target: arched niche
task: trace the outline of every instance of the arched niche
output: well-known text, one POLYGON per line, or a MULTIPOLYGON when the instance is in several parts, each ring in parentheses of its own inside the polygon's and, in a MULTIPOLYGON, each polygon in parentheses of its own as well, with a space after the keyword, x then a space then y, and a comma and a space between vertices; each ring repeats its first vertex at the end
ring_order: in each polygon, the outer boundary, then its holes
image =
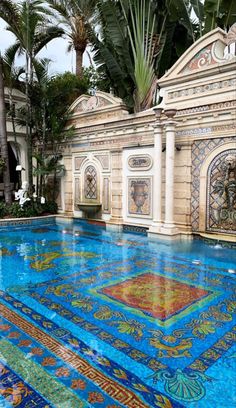
POLYGON ((199 214, 199 230, 203 232, 236 234, 236 151, 235 142, 231 142, 219 147, 213 150, 202 165, 200 176, 200 191, 199 214))
POLYGON ((99 196, 98 183, 98 173, 96 168, 93 164, 89 164, 85 167, 84 172, 84 199, 87 200, 95 200, 97 201, 99 196))

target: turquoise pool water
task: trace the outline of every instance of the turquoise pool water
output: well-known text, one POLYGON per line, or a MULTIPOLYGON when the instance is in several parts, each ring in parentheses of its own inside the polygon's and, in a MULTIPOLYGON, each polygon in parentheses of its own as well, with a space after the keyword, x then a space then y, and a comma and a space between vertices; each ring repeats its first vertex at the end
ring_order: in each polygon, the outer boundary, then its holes
POLYGON ((232 408, 236 406, 236 328, 235 324, 236 300, 236 250, 213 244, 209 245, 198 239, 191 242, 169 244, 149 241, 144 235, 125 233, 111 233, 99 226, 77 221, 73 224, 57 223, 50 221, 44 223, 0 230, 0 288, 1 292, 0 307, 0 407, 101 407, 109 408, 128 407, 136 408, 149 407, 232 408))

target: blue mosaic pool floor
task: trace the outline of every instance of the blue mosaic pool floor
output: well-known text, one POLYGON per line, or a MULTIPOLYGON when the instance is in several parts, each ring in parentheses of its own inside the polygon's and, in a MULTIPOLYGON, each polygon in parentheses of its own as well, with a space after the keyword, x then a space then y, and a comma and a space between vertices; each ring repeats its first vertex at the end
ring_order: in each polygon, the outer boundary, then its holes
POLYGON ((236 250, 198 241, 181 243, 169 243, 151 242, 143 235, 124 233, 117 234, 107 232, 104 228, 83 222, 57 225, 51 221, 44 225, 33 225, 0 232, 0 257, 1 261, 0 292, 0 407, 50 407, 67 408, 93 407, 116 408, 122 407, 139 408, 151 407, 232 408, 236 406, 236 383, 235 379, 236 359, 236 250))

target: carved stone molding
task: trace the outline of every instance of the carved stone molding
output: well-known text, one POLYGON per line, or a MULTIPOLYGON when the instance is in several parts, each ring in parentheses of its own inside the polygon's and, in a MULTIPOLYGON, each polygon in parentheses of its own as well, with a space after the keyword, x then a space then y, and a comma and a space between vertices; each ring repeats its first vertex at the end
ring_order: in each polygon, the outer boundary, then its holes
POLYGON ((196 107, 186 109, 178 110, 176 114, 176 116, 180 116, 189 114, 203 112, 207 112, 213 110, 231 108, 236 107, 236 100, 232 100, 234 101, 229 101, 218 103, 212 104, 196 107))
POLYGON ((178 131, 176 132, 176 136, 200 136, 216 132, 221 132, 230 131, 236 129, 236 122, 228 125, 210 126, 212 127, 200 128, 189 129, 178 131))
POLYGON ((192 96, 196 96, 211 92, 212 91, 219 90, 223 88, 235 88, 236 86, 236 79, 228 79, 220 81, 219 81, 197 86, 191 88, 187 88, 172 92, 168 92, 168 99, 175 99, 192 96))

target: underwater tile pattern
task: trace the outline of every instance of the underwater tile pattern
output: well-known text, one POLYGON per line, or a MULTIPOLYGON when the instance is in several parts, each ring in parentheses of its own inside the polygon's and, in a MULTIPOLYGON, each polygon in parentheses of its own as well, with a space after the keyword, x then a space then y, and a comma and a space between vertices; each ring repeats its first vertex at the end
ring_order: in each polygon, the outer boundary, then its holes
POLYGON ((101 290, 101 293, 105 294, 113 299, 139 310, 141 310, 146 314, 163 321, 178 313, 198 300, 208 295, 210 293, 203 289, 192 286, 158 275, 151 273, 145 273, 134 278, 126 280, 114 285, 106 287, 101 290), (166 296, 168 292, 171 296, 166 296))
POLYGON ((148 407, 233 408, 236 403, 235 365, 236 335, 236 288, 235 284, 236 268, 236 250, 208 244, 199 240, 183 243, 152 243, 143 235, 124 233, 108 233, 104 228, 81 222, 57 225, 52 222, 41 226, 27 226, 23 228, 0 233, 0 371, 2 380, 0 388, 0 407, 69 407, 140 408, 148 407), (222 392, 226 386, 228 392, 222 392))

